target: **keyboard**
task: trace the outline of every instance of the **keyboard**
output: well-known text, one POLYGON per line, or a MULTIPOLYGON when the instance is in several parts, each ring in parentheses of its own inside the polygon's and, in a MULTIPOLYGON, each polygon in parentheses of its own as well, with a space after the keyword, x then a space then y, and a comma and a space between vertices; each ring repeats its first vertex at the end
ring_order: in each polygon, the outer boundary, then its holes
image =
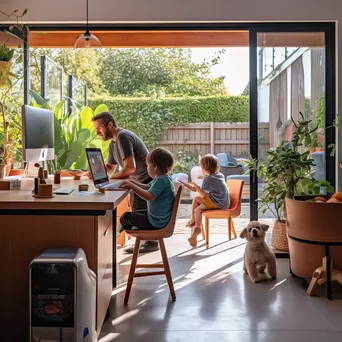
POLYGON ((61 187, 59 188, 54 190, 53 192, 54 194, 63 195, 68 195, 74 191, 76 189, 72 188, 65 187, 61 187))

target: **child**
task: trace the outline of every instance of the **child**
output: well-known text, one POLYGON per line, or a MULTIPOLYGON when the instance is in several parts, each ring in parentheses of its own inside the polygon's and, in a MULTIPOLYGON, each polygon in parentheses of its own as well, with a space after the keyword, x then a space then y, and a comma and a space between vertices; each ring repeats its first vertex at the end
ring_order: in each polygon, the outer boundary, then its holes
POLYGON ((133 190, 138 196, 147 201, 147 209, 128 212, 122 215, 120 219, 120 226, 119 231, 134 229, 159 229, 165 227, 168 223, 171 217, 175 195, 175 189, 171 177, 167 174, 172 168, 174 160, 172 154, 167 150, 163 148, 156 148, 147 155, 147 171, 153 180, 146 185, 132 180, 131 181, 127 180, 123 181, 120 187, 133 190))
POLYGON ((222 209, 229 208, 230 204, 230 194, 223 174, 219 172, 219 163, 217 157, 207 153, 200 161, 201 168, 204 176, 201 189, 196 183, 191 183, 194 187, 198 194, 194 199, 192 203, 192 217, 187 226, 192 228, 191 235, 188 241, 194 249, 197 245, 197 237, 201 232, 200 225, 202 221, 202 211, 210 209, 222 209))

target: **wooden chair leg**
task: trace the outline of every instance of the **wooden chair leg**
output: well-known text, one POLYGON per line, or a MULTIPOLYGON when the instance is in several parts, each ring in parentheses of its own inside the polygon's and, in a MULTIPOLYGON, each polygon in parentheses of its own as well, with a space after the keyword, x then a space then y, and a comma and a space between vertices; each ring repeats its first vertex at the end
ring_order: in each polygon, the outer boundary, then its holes
POLYGON ((125 304, 127 304, 129 299, 131 289, 135 273, 136 267, 139 251, 140 244, 141 238, 136 238, 131 264, 127 284, 124 301, 125 304))
POLYGON ((324 278, 324 273, 325 273, 322 267, 318 267, 314 272, 311 280, 307 290, 307 294, 310 296, 313 296, 319 283, 319 281, 323 276, 324 278))
POLYGON ((169 287, 172 299, 174 301, 176 300, 176 296, 173 283, 172 277, 168 261, 167 253, 165 247, 164 241, 163 238, 159 238, 159 242, 162 259, 164 267, 165 273, 169 287))
POLYGON ((203 225, 203 221, 200 226, 201 230, 202 238, 205 239, 205 230, 203 225))
POLYGON ((116 243, 119 245, 124 245, 125 243, 126 238, 126 234, 124 231, 120 233, 119 234, 117 238, 116 243))
POLYGON ((234 224, 233 218, 231 216, 231 230, 234 236, 234 238, 237 238, 237 236, 234 224))
POLYGON ((231 217, 228 217, 228 239, 231 240, 231 235, 232 227, 231 229, 232 224, 231 224, 232 222, 231 217))
POLYGON ((209 246, 209 218, 205 217, 205 233, 206 247, 208 250, 209 246))

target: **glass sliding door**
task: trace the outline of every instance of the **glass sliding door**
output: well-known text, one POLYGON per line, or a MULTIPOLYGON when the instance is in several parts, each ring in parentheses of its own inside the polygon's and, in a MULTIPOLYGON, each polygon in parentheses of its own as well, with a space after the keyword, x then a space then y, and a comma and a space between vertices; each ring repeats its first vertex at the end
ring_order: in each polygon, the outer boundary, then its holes
MULTIPOLYGON (((330 24, 315 27, 311 25, 293 24, 289 25, 281 24, 274 24, 252 29, 250 46, 251 66, 255 69, 251 73, 251 145, 251 155, 260 161, 264 161, 267 157, 267 151, 277 147, 283 140, 290 145, 295 125, 300 119, 311 120, 312 127, 318 126, 312 143, 300 148, 309 152, 316 165, 312 169, 314 178, 318 180, 328 180, 334 185, 335 173, 334 156, 330 155, 329 145, 334 142, 334 132, 324 129, 331 125, 335 116, 334 107, 335 89, 333 72, 334 62, 333 30, 330 24)), ((272 204, 265 210, 260 211, 255 203, 251 208, 251 217, 268 224, 272 227, 276 216, 276 209, 272 204)), ((266 184, 263 179, 257 179, 253 176, 254 180, 251 185, 251 203, 265 195, 264 190, 266 184)))

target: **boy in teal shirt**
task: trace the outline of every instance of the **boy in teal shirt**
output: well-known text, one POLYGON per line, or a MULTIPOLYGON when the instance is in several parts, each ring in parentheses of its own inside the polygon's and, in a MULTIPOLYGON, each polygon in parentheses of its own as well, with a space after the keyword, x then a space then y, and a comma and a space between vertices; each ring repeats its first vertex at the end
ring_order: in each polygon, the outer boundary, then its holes
POLYGON ((167 174, 172 168, 174 160, 172 154, 167 150, 163 148, 156 148, 149 153, 146 160, 147 162, 147 170, 149 174, 153 179, 150 183, 146 184, 139 183, 135 181, 130 181, 126 180, 121 183, 121 188, 130 189, 141 198, 147 201, 147 210, 138 210, 125 213, 121 216, 119 232, 124 230, 137 229, 159 229, 165 227, 168 223, 171 217, 175 195, 175 189, 171 177, 167 174))

